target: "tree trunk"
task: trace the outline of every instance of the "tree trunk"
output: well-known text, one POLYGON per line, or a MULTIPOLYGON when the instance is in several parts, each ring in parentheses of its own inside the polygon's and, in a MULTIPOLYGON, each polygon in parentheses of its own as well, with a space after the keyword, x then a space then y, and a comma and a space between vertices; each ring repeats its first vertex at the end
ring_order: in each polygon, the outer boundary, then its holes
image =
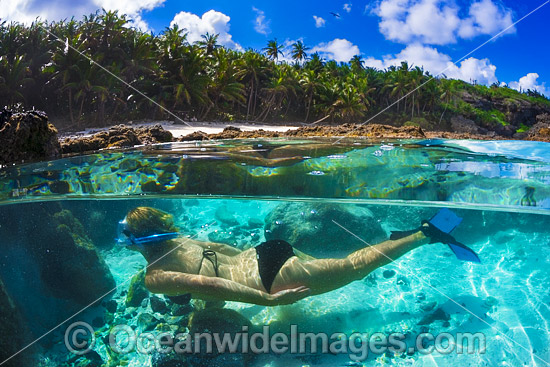
POLYGON ((414 97, 414 93, 412 94, 412 98, 411 119, 415 118, 414 117, 414 106, 415 108, 414 102, 415 104, 414 97))
POLYGON ((250 94, 248 100, 247 112, 246 117, 246 121, 248 121, 248 117, 249 118, 252 101, 253 95, 253 91, 254 87, 253 78, 251 81, 250 94))
POLYGON ((71 124, 72 125, 74 126, 75 122, 74 123, 74 118, 72 106, 72 90, 70 89, 68 90, 69 94, 69 110, 70 114, 71 124))
POLYGON ((445 106, 445 108, 441 116, 439 121, 438 126, 440 126, 444 113, 445 113, 448 106, 448 102, 445 106))
POLYGON ((307 122, 309 115, 312 101, 313 97, 313 93, 311 93, 309 99, 308 98, 308 103, 306 112, 306 116, 304 122, 304 123, 308 123, 307 122))

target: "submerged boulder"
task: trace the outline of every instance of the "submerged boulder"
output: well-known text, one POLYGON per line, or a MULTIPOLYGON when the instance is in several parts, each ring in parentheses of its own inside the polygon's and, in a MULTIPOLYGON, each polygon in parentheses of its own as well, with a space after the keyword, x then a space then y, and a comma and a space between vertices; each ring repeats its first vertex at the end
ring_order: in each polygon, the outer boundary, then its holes
POLYGON ((70 300, 83 305, 87 305, 106 296, 116 285, 113 277, 107 265, 86 233, 82 225, 72 214, 69 210, 62 210, 54 214, 45 214, 39 223, 34 223, 34 230, 29 239, 29 246, 39 266, 42 281, 48 291, 55 297, 70 300))
POLYGON ((36 111, 31 111, 20 113, 15 113, 5 109, 0 112, 0 164, 12 163, 21 161, 50 159, 59 157, 61 153, 61 148, 57 138, 57 131, 53 125, 48 122, 48 118, 44 112, 36 111))
POLYGON ((139 307, 144 299, 148 298, 150 293, 145 286, 145 271, 141 271, 132 277, 129 287, 128 292, 125 303, 126 303, 126 306, 135 307, 139 307))
POLYGON ((368 243, 373 244, 385 239, 386 235, 378 220, 369 209, 355 205, 346 205, 326 203, 285 203, 276 207, 265 219, 265 234, 266 240, 277 239, 285 240, 298 249, 313 256, 325 256, 329 255, 340 256, 351 252, 367 245, 339 226, 339 224, 368 243))
POLYGON ((20 223, 20 242, 24 244, 30 256, 36 264, 43 289, 53 297, 74 302, 78 305, 86 305, 99 300, 108 294, 116 285, 110 270, 83 227, 79 220, 74 217, 71 211, 61 209, 58 203, 44 203, 44 205, 34 206, 32 211, 25 211, 25 220, 20 223))
POLYGON ((21 316, 12 299, 8 294, 1 279, 0 282, 0 362, 7 361, 1 365, 8 367, 15 366, 33 365, 28 363, 29 353, 23 353, 10 358, 22 348, 25 346, 26 332, 26 327, 21 316))
MULTIPOLYGON (((206 308, 192 313, 188 325, 190 335, 198 335, 204 333, 212 335, 219 334, 221 339, 226 334, 230 334, 234 340, 236 334, 246 331, 254 334, 253 326, 251 322, 239 313, 233 310, 222 308, 215 309, 215 311, 210 308, 206 308)), ((201 352, 195 353, 188 357, 188 361, 194 366, 221 366, 234 367, 247 366, 254 359, 254 354, 248 353, 239 353, 242 349, 242 340, 234 351, 227 350, 217 351, 215 345, 212 352, 207 352, 206 347, 206 343, 202 342, 200 346, 193 345, 193 350, 201 352)))

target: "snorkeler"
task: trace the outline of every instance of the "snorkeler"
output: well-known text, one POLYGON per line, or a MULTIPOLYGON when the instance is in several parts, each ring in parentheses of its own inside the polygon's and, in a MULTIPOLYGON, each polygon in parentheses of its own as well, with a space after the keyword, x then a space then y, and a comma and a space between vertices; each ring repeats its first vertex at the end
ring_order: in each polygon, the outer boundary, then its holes
POLYGON ((424 221, 420 228, 410 231, 392 233, 390 240, 358 250, 343 258, 319 259, 303 253, 282 240, 271 240, 249 249, 242 251, 234 247, 218 243, 205 242, 189 239, 180 234, 174 224, 173 216, 163 211, 148 207, 139 207, 130 211, 124 220, 119 223, 119 244, 140 252, 148 262, 145 285, 151 292, 174 296, 189 293, 194 297, 209 300, 236 301, 268 306, 290 304, 311 295, 317 295, 337 289, 353 281, 361 279, 378 268, 385 265, 420 246, 429 243, 441 242, 449 245, 457 257, 463 260, 479 262, 479 258, 472 250, 457 241, 449 234, 462 220, 447 209, 443 209, 429 221, 424 221))

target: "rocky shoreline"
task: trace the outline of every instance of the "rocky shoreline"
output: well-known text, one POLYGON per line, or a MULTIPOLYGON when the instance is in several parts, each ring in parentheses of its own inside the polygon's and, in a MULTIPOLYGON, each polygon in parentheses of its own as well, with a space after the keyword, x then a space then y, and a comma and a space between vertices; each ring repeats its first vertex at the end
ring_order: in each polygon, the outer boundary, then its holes
POLYGON ((550 114, 542 114, 537 117, 537 122, 529 131, 511 136, 498 135, 494 132, 481 133, 477 130, 468 129, 467 120, 463 119, 455 125, 460 127, 455 132, 441 131, 424 131, 420 126, 405 126, 397 127, 388 125, 372 124, 310 125, 284 131, 268 131, 261 129, 249 131, 245 131, 233 126, 227 126, 222 132, 209 134, 199 131, 178 137, 174 137, 170 132, 165 130, 159 125, 135 128, 123 125, 112 126, 108 131, 97 133, 89 137, 69 137, 60 140, 62 154, 69 154, 82 153, 101 149, 129 147, 133 146, 176 141, 178 142, 229 139, 275 138, 326 137, 363 137, 377 140, 388 139, 433 139, 437 138, 452 139, 501 140, 524 140, 550 142, 550 114))
POLYGON ((386 139, 432 139, 436 138, 490 140, 525 140, 550 142, 550 114, 541 114, 536 117, 536 123, 527 131, 518 133, 502 135, 480 128, 471 121, 462 117, 453 118, 453 131, 425 131, 419 126, 405 126, 397 127, 388 125, 374 124, 310 125, 284 131, 268 131, 261 129, 249 131, 244 131, 236 127, 228 126, 221 132, 208 134, 200 131, 177 137, 159 125, 138 127, 118 125, 89 136, 59 137, 57 131, 43 112, 35 111, 16 113, 4 109, 0 114, 0 164, 59 158, 63 154, 82 154, 105 149, 132 147, 138 145, 148 145, 158 143, 181 141, 196 141, 220 139, 325 137, 362 137, 379 140, 386 139))

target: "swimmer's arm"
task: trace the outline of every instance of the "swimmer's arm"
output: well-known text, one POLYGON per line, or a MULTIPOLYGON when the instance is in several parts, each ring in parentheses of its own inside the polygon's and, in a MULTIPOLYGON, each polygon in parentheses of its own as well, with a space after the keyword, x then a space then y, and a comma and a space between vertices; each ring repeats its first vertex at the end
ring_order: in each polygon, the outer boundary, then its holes
POLYGON ((249 303, 267 306, 287 304, 293 303, 309 295, 309 289, 304 287, 286 290, 272 294, 246 286, 236 282, 222 278, 205 276, 178 272, 157 270, 151 272, 146 275, 145 282, 146 287, 153 293, 162 293, 170 295, 189 293, 198 298, 204 297, 249 303))
POLYGON ((197 242, 198 245, 205 249, 209 249, 221 254, 229 256, 234 256, 239 254, 243 251, 235 247, 219 243, 209 242, 201 242, 199 243, 197 242))

